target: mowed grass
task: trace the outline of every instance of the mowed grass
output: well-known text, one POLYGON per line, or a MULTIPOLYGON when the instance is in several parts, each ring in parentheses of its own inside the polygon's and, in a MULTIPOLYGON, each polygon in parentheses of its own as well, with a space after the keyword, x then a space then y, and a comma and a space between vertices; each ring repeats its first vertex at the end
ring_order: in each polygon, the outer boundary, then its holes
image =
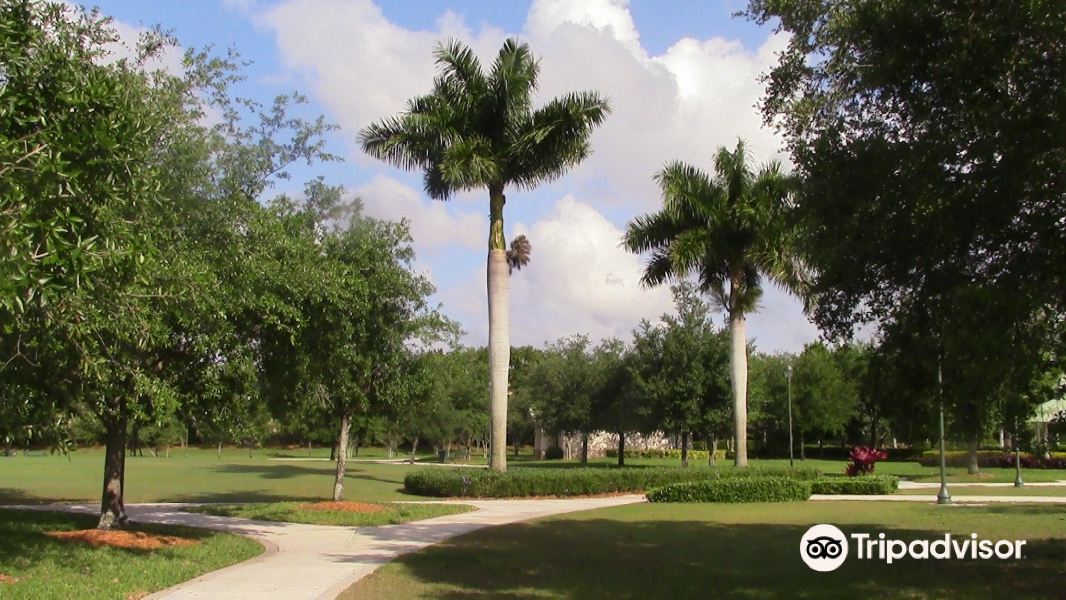
POLYGON ((342 599, 441 598, 961 598, 1053 598, 1066 596, 1066 512, 1063 507, 1033 505, 946 507, 913 503, 843 502, 806 502, 802 503, 730 505, 688 504, 640 504, 578 513, 481 530, 396 559, 340 595, 342 599), (809 526, 817 523, 834 523, 847 533, 866 532, 905 539, 940 537, 947 531, 965 535, 976 532, 984 538, 1028 539, 1023 560, 903 560, 890 564, 849 559, 837 571, 822 574, 809 570, 799 558, 799 541, 809 526))
MULTIPOLYGON (((314 448, 309 458, 306 449, 255 450, 250 457, 246 449, 225 448, 220 458, 215 449, 173 448, 169 457, 127 457, 126 502, 216 502, 223 503, 309 501, 329 499, 332 492, 334 464, 328 460, 329 449, 314 448)), ((37 453, 31 456, 0 457, 0 503, 34 503, 58 501, 96 502, 99 498, 104 455, 100 449, 80 449, 66 456, 37 453)), ((360 461, 387 457, 383 449, 367 448, 348 464, 345 486, 345 500, 368 502, 424 499, 403 492, 404 475, 426 464, 378 464, 360 461)), ((937 481, 938 470, 911 462, 881 462, 875 471, 917 481, 937 481)), ((948 469, 949 481, 956 484, 971 482, 1013 482, 1013 469, 987 469, 975 476, 966 475, 965 469, 948 469)), ((532 461, 529 455, 509 458, 512 468, 574 468, 580 466, 577 461, 532 461)), ((843 473, 846 462, 809 459, 795 462, 797 466, 818 468, 827 473, 843 473)), ((1034 470, 1022 472, 1027 482, 1066 480, 1066 470, 1034 470)), ((627 459, 627 467, 658 466, 677 466, 680 461, 665 459, 627 459)), ((787 466, 788 460, 751 460, 755 466, 787 466)), ((611 468, 615 459, 592 459, 590 467, 611 468)), ((719 461, 717 468, 733 469, 729 461, 719 461)), ((474 464, 483 464, 483 458, 474 456, 474 464)))
POLYGON ((155 550, 131 550, 102 547, 96 548, 84 543, 58 540, 44 535, 49 531, 65 531, 92 528, 97 524, 95 516, 0 509, 0 574, 19 579, 14 583, 0 583, 0 599, 48 599, 87 600, 136 598, 260 554, 264 549, 259 543, 240 536, 174 526, 137 525, 132 529, 195 539, 198 544, 182 547, 165 547, 155 550))
POLYGON ((399 503, 371 504, 367 507, 380 507, 380 510, 366 511, 309 509, 305 503, 289 502, 279 503, 260 503, 225 505, 210 505, 188 509, 193 512, 199 512, 218 516, 237 517, 259 520, 326 525, 353 526, 375 526, 401 523, 472 511, 473 507, 465 505, 425 503, 399 503))
MULTIPOLYGON (((306 459, 306 450, 276 451, 256 450, 250 458, 247 450, 227 448, 220 459, 215 450, 190 448, 187 452, 173 448, 169 457, 127 457, 125 502, 264 502, 324 500, 331 497, 335 465, 328 460, 328 449, 324 452, 316 450, 316 460, 277 460, 286 457, 306 459)), ((104 453, 98 449, 80 449, 67 455, 43 455, 0 457, 0 503, 34 503, 56 501, 98 502, 100 496, 104 453)), ((422 467, 400 464, 376 464, 349 461, 345 483, 345 500, 373 502, 421 499, 402 492, 403 479, 408 471, 422 467)))

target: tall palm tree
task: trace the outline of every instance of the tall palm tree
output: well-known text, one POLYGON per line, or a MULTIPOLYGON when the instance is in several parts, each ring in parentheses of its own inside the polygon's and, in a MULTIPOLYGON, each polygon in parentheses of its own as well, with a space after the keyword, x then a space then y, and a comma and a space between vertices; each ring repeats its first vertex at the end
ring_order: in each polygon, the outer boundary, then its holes
POLYGON ((506 470, 506 429, 509 353, 509 267, 502 220, 507 186, 529 189, 560 176, 587 156, 591 132, 611 112, 607 100, 593 92, 571 93, 554 99, 539 109, 531 107, 540 67, 527 45, 507 39, 487 75, 471 49, 456 41, 438 44, 435 51, 438 73, 429 94, 409 99, 405 112, 366 127, 359 135, 364 152, 403 168, 423 170, 425 191, 433 198, 445 200, 459 190, 488 189, 490 218, 487 270, 489 326, 491 469, 506 470))
POLYGON ((770 162, 756 170, 748 163, 743 142, 739 142, 733 152, 721 146, 715 158, 715 178, 710 177, 695 167, 678 162, 669 164, 655 176, 663 195, 662 211, 637 217, 628 224, 622 243, 630 252, 651 253, 642 278, 642 285, 653 286, 669 280, 695 275, 701 288, 727 315, 731 339, 731 371, 736 441, 735 464, 740 467, 747 466, 747 365, 746 316, 754 311, 762 294, 763 277, 796 294, 803 293, 806 269, 797 252, 797 229, 790 213, 795 178, 783 173, 778 162, 770 162))

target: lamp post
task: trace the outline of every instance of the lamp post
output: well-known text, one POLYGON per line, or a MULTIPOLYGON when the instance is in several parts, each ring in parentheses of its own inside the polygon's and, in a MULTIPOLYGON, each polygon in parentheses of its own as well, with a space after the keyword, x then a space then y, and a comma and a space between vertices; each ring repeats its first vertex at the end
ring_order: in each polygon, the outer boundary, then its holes
POLYGON ((1012 436, 1012 440, 1014 448, 1016 475, 1014 483, 1014 487, 1023 487, 1024 483, 1022 479, 1020 460, 1020 450, 1018 440, 1018 427, 1017 420, 1016 418, 1014 432, 1012 436))
POLYGON ((786 369, 787 384, 788 410, 789 444, 789 456, 790 468, 794 466, 793 435, 792 412, 791 381, 793 372, 793 368, 791 364, 789 364, 786 369))
POLYGON ((944 405, 942 383, 942 369, 940 359, 938 356, 938 393, 940 402, 939 411, 940 456, 940 479, 941 485, 937 497, 937 504, 949 504, 953 501, 947 487, 946 478, 945 441, 944 410, 944 405))

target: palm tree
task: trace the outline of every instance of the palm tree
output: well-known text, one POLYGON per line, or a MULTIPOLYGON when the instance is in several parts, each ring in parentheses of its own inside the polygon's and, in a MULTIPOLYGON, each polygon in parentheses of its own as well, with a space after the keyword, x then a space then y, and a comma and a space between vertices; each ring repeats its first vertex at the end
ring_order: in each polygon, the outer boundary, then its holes
POLYGON ((622 244, 631 252, 651 253, 642 278, 642 285, 655 286, 668 280, 696 276, 700 288, 727 314, 731 340, 731 371, 736 441, 735 464, 739 467, 747 466, 747 344, 745 332, 746 316, 755 311, 763 289, 763 277, 796 294, 803 292, 806 270, 796 251, 797 230, 789 209, 795 179, 781 172, 779 163, 771 162, 754 171, 747 161, 743 141, 732 151, 720 147, 715 158, 716 175, 713 179, 695 167, 678 162, 669 163, 655 178, 664 194, 662 211, 637 217, 627 225, 622 244))
POLYGON ((435 55, 439 69, 431 93, 409 100, 405 112, 366 127, 359 135, 364 152, 403 168, 423 170, 425 191, 434 199, 447 200, 455 191, 486 188, 489 194, 490 222, 487 269, 489 328, 491 469, 506 471, 506 430, 509 353, 509 269, 503 219, 506 187, 532 189, 539 183, 556 179, 588 155, 590 133, 611 112, 607 100, 592 92, 571 93, 554 99, 536 110, 532 106, 540 66, 527 45, 507 39, 487 75, 469 47, 455 41, 437 45, 435 55))

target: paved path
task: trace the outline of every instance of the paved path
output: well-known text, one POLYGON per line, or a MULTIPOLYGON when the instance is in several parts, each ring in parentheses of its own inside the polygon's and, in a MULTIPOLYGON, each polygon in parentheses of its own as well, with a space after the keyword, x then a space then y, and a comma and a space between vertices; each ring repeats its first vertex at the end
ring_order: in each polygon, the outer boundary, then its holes
MULTIPOLYGON (((903 490, 914 489, 937 489, 941 486, 939 482, 918 482, 901 480, 898 487, 903 490)), ((992 488, 1001 487, 1014 487, 1014 483, 964 482, 951 482, 948 487, 988 487, 992 488)), ((1061 487, 1066 486, 1066 481, 1060 480, 1052 482, 1041 482, 1025 483, 1025 487, 1061 487)))
MULTIPOLYGON (((952 495, 953 504, 1013 503, 1020 504, 1028 503, 1047 504, 1066 504, 1066 496, 992 496, 970 495, 952 495)), ((901 494, 889 495, 824 495, 816 494, 811 496, 810 500, 815 501, 878 501, 901 502, 915 502, 936 503, 936 494, 924 495, 905 495, 901 494)))
MULTIPOLYGON (((254 600, 332 600, 351 585, 395 557, 477 529, 563 513, 643 502, 644 495, 626 495, 600 498, 530 500, 466 500, 453 502, 478 507, 475 511, 403 524, 372 527, 346 527, 267 522, 182 512, 183 504, 126 505, 132 521, 185 525, 242 534, 258 540, 268 549, 262 556, 202 576, 149 596, 153 599, 182 600, 203 599, 254 600)), ((94 512, 93 507, 86 505, 47 505, 26 508, 94 512)))

